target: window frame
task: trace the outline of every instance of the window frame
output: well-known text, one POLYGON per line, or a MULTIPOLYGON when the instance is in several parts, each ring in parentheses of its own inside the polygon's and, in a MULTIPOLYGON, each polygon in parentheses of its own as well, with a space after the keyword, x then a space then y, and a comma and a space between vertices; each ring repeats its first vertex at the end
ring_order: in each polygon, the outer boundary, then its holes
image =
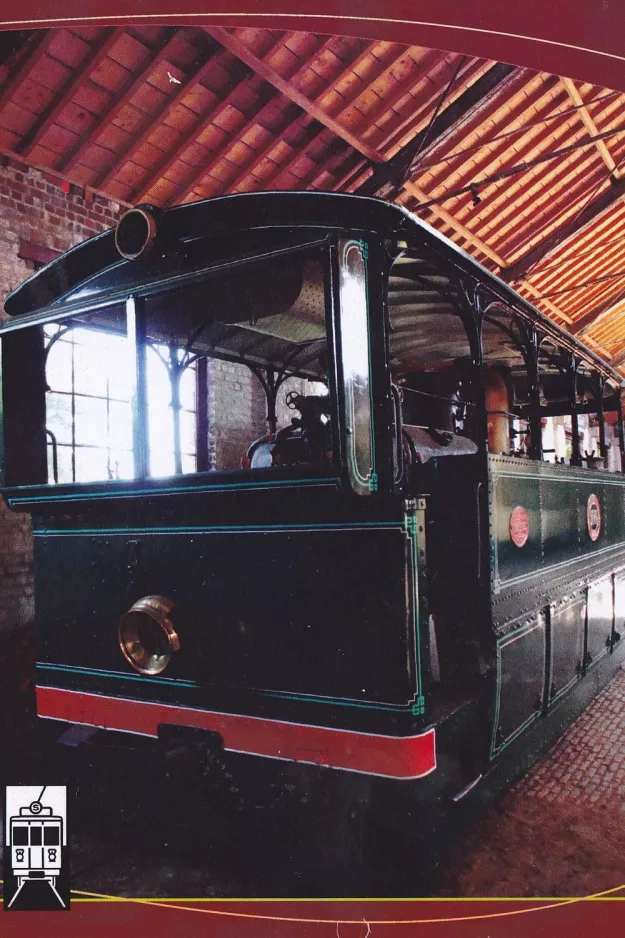
POLYGON ((3 325, 2 343, 17 333, 25 333, 37 327, 42 334, 46 325, 60 325, 80 315, 86 316, 121 304, 125 306, 126 333, 131 344, 131 355, 134 361, 134 385, 131 396, 135 469, 134 479, 55 483, 51 481, 22 482, 6 477, 4 462, 2 488, 8 494, 15 492, 19 501, 30 501, 24 489, 36 497, 41 489, 45 494, 40 497, 47 501, 69 497, 79 499, 82 492, 114 497, 116 493, 133 494, 136 490, 155 491, 165 488, 170 492, 197 488, 228 488, 232 485, 266 486, 269 481, 294 484, 312 482, 339 483, 343 460, 341 409, 338 405, 337 341, 336 328, 337 313, 333 285, 336 275, 333 257, 333 232, 317 236, 318 232, 311 228, 311 237, 290 246, 218 262, 198 270, 155 283, 141 284, 129 294, 117 292, 96 301, 54 305, 36 313, 24 315, 3 325), (273 258, 309 254, 318 251, 324 274, 326 330, 328 354, 328 386, 332 403, 333 463, 331 470, 315 470, 308 466, 274 467, 270 469, 229 469, 221 470, 199 469, 195 472, 164 477, 149 475, 148 412, 145 379, 145 345, 142 333, 145 327, 141 308, 150 296, 172 292, 185 286, 208 282, 212 279, 240 269, 271 262, 273 258))

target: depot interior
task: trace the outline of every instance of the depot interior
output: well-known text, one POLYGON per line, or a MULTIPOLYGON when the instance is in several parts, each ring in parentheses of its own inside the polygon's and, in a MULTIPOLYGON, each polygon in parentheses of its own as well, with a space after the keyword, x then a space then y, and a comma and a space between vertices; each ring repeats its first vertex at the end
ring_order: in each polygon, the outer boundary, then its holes
MULTIPOLYGON (((400 204, 444 234, 625 377, 625 181, 625 130, 619 129, 625 98, 621 91, 594 86, 581 76, 559 76, 485 59, 391 42, 254 28, 213 28, 160 26, 76 27, 0 33, 0 293, 2 298, 38 269, 72 246, 112 226, 134 204, 168 207, 216 195, 263 190, 315 190, 375 195, 400 204)), ((148 312, 151 329, 147 365, 151 476, 238 468, 265 457, 254 445, 267 430, 267 401, 258 372, 234 360, 242 349, 262 368, 281 365, 285 342, 306 339, 306 359, 291 364, 296 376, 284 381, 277 396, 274 431, 290 425, 292 392, 321 400, 325 394, 324 269, 314 254, 302 256, 297 270, 250 271, 214 289, 246 289, 256 297, 253 316, 236 323, 203 319, 201 304, 185 303, 191 314, 184 334, 167 334, 166 313, 155 304, 148 312), (268 282, 280 285, 281 301, 260 295, 268 282)), ((530 385, 519 322, 505 309, 491 309, 485 319, 484 344, 490 451, 614 472, 623 468, 618 386, 584 364, 572 376, 569 359, 545 334, 539 344, 540 440, 532 439, 530 385)), ((46 431, 45 481, 51 484, 132 478, 131 387, 124 310, 112 311, 45 327, 46 431)), ((471 380, 464 365, 472 356, 444 273, 402 254, 390 274, 391 361, 407 425, 417 446, 422 427, 458 433, 471 445, 471 380)), ((28 517, 0 505, 0 722, 18 750, 25 746, 21 699, 33 691, 33 546, 28 517)))

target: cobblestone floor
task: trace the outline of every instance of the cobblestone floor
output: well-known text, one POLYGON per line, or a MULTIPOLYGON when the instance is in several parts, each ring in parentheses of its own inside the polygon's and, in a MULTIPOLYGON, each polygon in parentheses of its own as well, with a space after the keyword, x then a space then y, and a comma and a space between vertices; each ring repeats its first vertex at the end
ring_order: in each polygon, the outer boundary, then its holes
MULTIPOLYGON (((563 736, 514 788, 504 795, 456 845, 446 859, 435 894, 439 896, 534 897, 589 896, 625 883, 625 671, 620 671, 563 736)), ((159 853, 123 848, 91 831, 81 829, 72 848, 76 888, 120 894, 129 889, 136 894, 263 895, 262 886, 256 882, 257 869, 230 872, 220 856, 205 857, 201 865, 179 859, 164 860, 159 853)))
POLYGON ((561 896, 590 895, 625 883, 625 672, 621 670, 552 748, 509 793, 490 809, 468 836, 455 846, 446 865, 440 895, 473 896, 561 896))

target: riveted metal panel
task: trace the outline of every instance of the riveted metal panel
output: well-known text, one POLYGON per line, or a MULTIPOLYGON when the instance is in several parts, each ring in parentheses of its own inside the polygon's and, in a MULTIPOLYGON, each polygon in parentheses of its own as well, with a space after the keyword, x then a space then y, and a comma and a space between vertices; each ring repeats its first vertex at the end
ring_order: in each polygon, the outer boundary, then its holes
POLYGON ((496 708, 492 749, 493 753, 504 747, 540 714, 543 704, 545 679, 546 645, 546 618, 542 612, 515 622, 507 635, 497 643, 497 668, 498 672, 496 708))
POLYGON ((614 581, 614 629, 615 633, 614 638, 625 635, 625 570, 620 570, 615 574, 614 581))
POLYGON ((557 603, 552 604, 550 613, 551 623, 551 700, 555 699, 581 676, 583 665, 586 604, 584 594, 569 599, 565 598, 557 603))
POLYGON ((587 630, 586 663, 588 664, 607 652, 611 642, 614 605, 613 600, 613 579, 609 577, 588 587, 587 602, 587 630))

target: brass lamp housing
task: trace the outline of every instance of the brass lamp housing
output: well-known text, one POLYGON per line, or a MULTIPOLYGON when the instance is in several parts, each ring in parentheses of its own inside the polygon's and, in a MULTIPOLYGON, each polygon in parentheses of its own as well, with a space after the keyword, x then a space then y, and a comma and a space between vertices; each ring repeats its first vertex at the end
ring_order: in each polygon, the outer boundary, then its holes
POLYGON ((157 233, 157 223, 153 214, 147 207, 137 206, 124 214, 119 221, 115 230, 115 245, 120 255, 129 260, 137 260, 145 257, 151 252, 157 233))
POLYGON ((140 673, 154 675, 163 672, 170 662, 172 654, 180 649, 179 637, 169 616, 176 604, 164 596, 153 595, 140 598, 121 618, 118 625, 118 641, 121 652, 132 667, 140 673))

